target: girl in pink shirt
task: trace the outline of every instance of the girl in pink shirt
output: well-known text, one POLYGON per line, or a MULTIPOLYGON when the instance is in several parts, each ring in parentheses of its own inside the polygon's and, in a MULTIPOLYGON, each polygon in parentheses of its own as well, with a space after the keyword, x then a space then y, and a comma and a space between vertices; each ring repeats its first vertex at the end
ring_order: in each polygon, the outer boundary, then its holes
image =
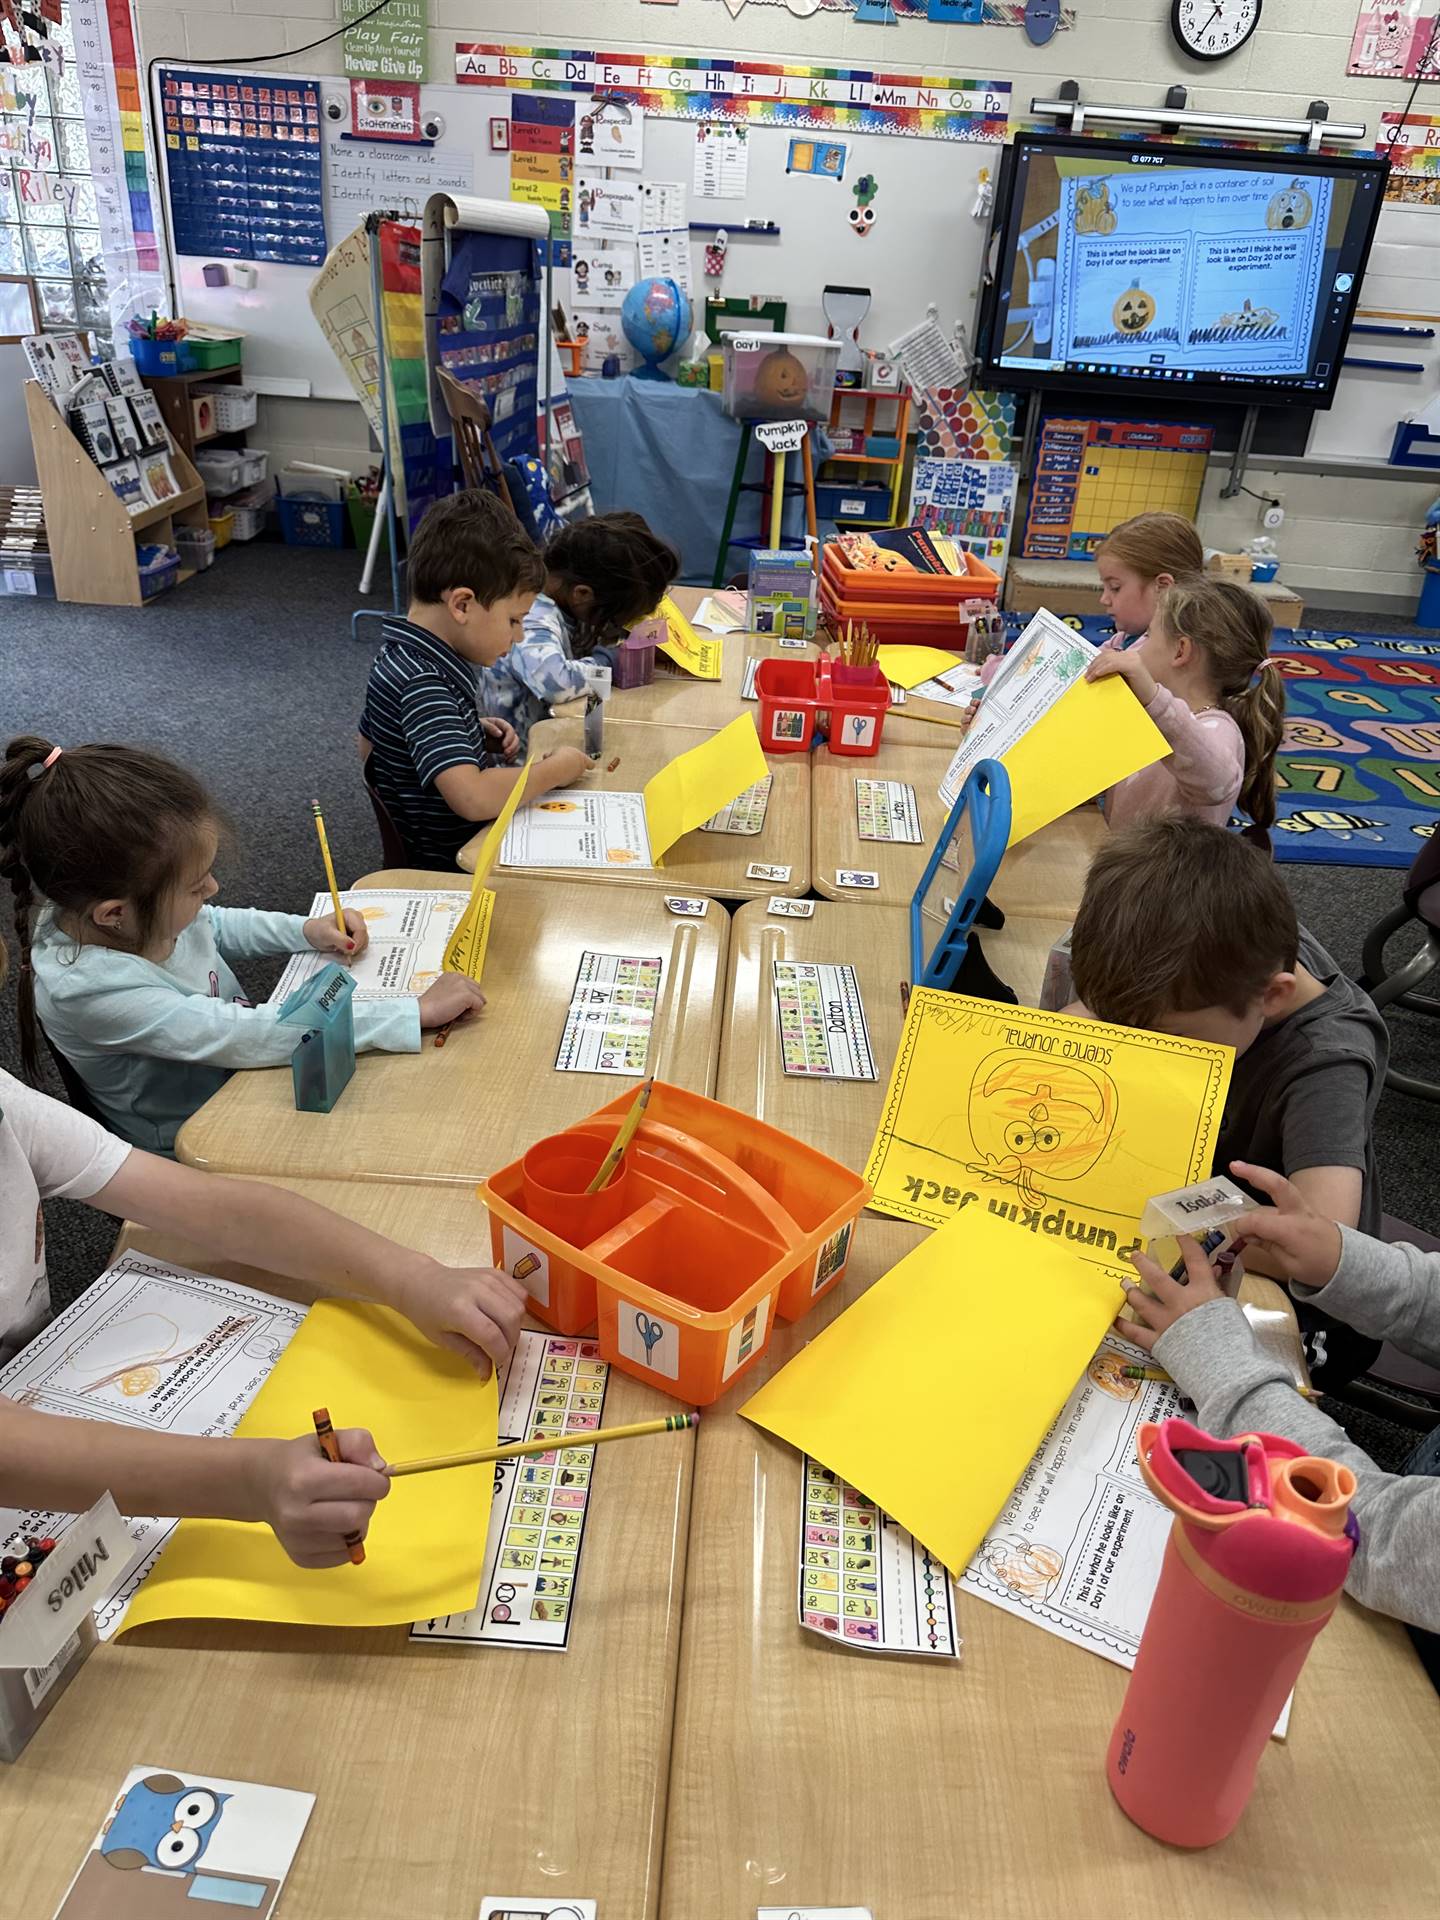
POLYGON ((1259 828, 1270 829, 1276 817, 1274 760, 1284 724, 1284 690, 1279 668, 1267 658, 1273 622, 1264 603, 1244 585, 1203 575, 1172 585, 1161 594, 1144 637, 1125 650, 1103 650, 1087 670, 1087 679, 1122 676, 1171 746, 1169 756, 1119 782, 1105 797, 1106 818, 1114 829, 1165 815, 1186 814, 1224 827, 1237 800, 1259 828))
POLYGON ((1161 594, 1178 582, 1204 571, 1204 551, 1193 523, 1169 511, 1139 514, 1116 525, 1096 550, 1095 558, 1100 579, 1102 608, 1113 617, 1117 630, 1107 647, 1123 650, 1147 632, 1161 594))

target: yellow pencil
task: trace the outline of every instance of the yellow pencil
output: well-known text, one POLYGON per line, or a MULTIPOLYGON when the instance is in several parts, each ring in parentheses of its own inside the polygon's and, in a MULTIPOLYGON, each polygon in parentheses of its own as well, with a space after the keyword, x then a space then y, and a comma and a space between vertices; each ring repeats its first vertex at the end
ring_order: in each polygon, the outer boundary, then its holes
POLYGON ((319 802, 316 798, 312 803, 316 828, 338 929, 342 936, 348 937, 324 821, 319 802))
POLYGON ((643 1084, 622 1125, 613 1144, 586 1190, 587 1194, 596 1194, 607 1185, 640 1124, 653 1087, 653 1078, 643 1084))
POLYGON ((699 1414, 693 1413, 667 1416, 662 1419, 585 1432, 564 1433, 483 1450, 414 1460, 390 1465, 386 1470, 392 1478, 471 1465, 490 1463, 555 1451, 561 1448, 587 1447, 632 1437, 684 1431, 698 1426, 699 1414))

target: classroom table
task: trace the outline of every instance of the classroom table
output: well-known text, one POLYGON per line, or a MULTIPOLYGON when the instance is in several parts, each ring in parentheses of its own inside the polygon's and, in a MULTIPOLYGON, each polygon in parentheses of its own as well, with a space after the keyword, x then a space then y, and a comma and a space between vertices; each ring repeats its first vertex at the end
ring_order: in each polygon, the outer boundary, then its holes
MULTIPOLYGON (((1156 1914, 1250 1920, 1431 1913, 1440 1866, 1440 1826, 1414 1812, 1434 1805, 1440 1782, 1435 1699, 1401 1627, 1344 1601, 1317 1643, 1299 1686, 1289 1739, 1266 1752, 1253 1802, 1236 1834, 1216 1850, 1191 1856, 1156 1843, 1126 1821, 1104 1785, 1104 1750, 1128 1680, 1127 1672, 962 1592, 956 1600, 962 1663, 866 1655, 827 1645, 799 1627, 795 1605, 801 1458, 737 1414, 759 1385, 924 1237, 922 1228, 863 1214, 845 1280, 798 1323, 778 1327, 760 1366, 707 1413, 699 1431, 687 1577, 687 1631, 683 1634, 666 1834, 661 1920, 753 1912, 757 1906, 860 1905, 908 1920, 1034 1920, 1035 1913, 1156 1914)), ((893 1057, 900 1006, 873 955, 898 938, 899 909, 820 904, 812 921, 769 923, 757 905, 736 915, 718 1095, 861 1167, 886 1083, 831 1086, 782 1076, 767 985, 770 958, 849 959, 858 967, 878 1058, 893 1057), (847 923, 863 922, 882 931, 846 939, 847 923)), ((1243 1289, 1295 1338, 1280 1290, 1247 1276, 1243 1289)), ((1028 920, 986 940, 1034 940, 1039 923, 1028 920)))
MULTIPOLYGON (((613 691, 606 719, 642 720, 718 728, 746 710, 758 715, 758 702, 741 700, 741 687, 749 658, 815 659, 820 648, 810 643, 802 649, 784 646, 775 636, 739 630, 723 635, 721 679, 703 682, 679 668, 672 668, 663 654, 657 655, 655 677, 648 686, 613 691)), ((884 721, 881 743, 882 758, 891 746, 931 746, 951 754, 959 741, 959 710, 944 703, 907 698, 903 708, 890 710, 884 721)), ((686 617, 692 617, 710 590, 676 586, 671 595, 686 617)), ((574 703, 555 711, 567 715, 574 703)))
MULTIPOLYGON (((765 757, 773 780, 763 831, 754 835, 691 831, 670 849, 661 868, 625 871, 624 885, 672 895, 702 895, 727 899, 747 899, 775 894, 803 895, 810 886, 810 755, 783 754, 765 757), (752 862, 789 868, 789 877, 782 881, 746 877, 752 862)), ((661 767, 710 738, 714 728, 607 719, 602 757, 566 791, 606 789, 638 792, 661 767)), ((563 744, 581 745, 582 720, 575 716, 541 721, 531 732, 531 747, 538 755, 563 744)), ((617 883, 610 870, 526 868, 524 873, 608 888, 617 883)), ((461 868, 471 872, 490 831, 488 825, 463 846, 458 857, 461 868)), ((496 863, 491 875, 508 885, 513 872, 496 863)))
MULTIPOLYGON (((607 1448, 597 1464, 569 1648, 560 1654, 408 1641, 407 1629, 319 1630, 229 1622, 164 1624, 98 1647, 15 1764, 0 1772, 0 1853, 10 1905, 38 1916, 52 1913, 130 1767, 137 1764, 312 1791, 317 1801, 279 1907, 284 1920, 334 1920, 334 1915, 406 1915, 411 1920, 473 1920, 487 1893, 598 1901, 600 1915, 649 1917, 656 1912, 693 1463, 693 1434, 607 1448)), ((454 1264, 474 1257, 473 1197, 457 1189, 354 1181, 284 1182, 350 1217, 454 1264)), ((299 1299, 312 1297, 301 1284, 206 1259, 197 1249, 130 1227, 120 1245, 299 1299)), ((612 1369, 604 1412, 607 1425, 662 1416, 674 1401, 612 1369)))
MULTIPOLYGON (((813 883, 815 892, 830 900, 866 898, 884 903, 909 904, 948 811, 938 793, 951 756, 932 747, 887 747, 883 739, 880 754, 874 757, 838 757, 823 753, 813 755, 811 794, 813 883), (899 781, 914 789, 923 840, 918 844, 860 839, 855 784, 858 779, 899 781), (880 887, 865 894, 838 885, 836 875, 842 868, 878 874, 880 887)), ((1099 807, 1087 804, 1065 815, 1006 851, 990 895, 1010 916, 1075 917, 1090 860, 1108 835, 1099 807)))
MULTIPOLYGON (((454 1030, 441 1050, 426 1033, 419 1054, 362 1053, 353 1078, 330 1116, 295 1111, 290 1067, 239 1071, 180 1129, 177 1158, 215 1171, 328 1179, 475 1182, 512 1159, 535 1139, 580 1119, 621 1093, 630 1082, 616 1075, 555 1071, 554 1064, 582 950, 629 951, 666 955, 665 979, 650 1042, 647 1071, 700 1092, 711 1092, 718 1061, 722 991, 729 917, 717 908, 701 920, 676 918, 657 894, 617 880, 606 890, 568 886, 562 880, 511 877, 499 889, 483 980, 486 1010, 454 1030)), ((400 869, 367 874, 359 887, 464 889, 462 874, 400 869)))

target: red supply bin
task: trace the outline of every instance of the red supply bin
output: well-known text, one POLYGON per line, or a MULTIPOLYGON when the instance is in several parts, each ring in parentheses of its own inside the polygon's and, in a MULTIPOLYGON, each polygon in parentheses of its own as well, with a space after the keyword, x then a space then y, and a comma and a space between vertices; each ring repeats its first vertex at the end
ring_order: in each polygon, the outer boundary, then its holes
POLYGON ((759 728, 762 748, 766 753, 809 750, 820 715, 828 715, 828 746, 837 755, 871 755, 878 751, 891 691, 880 667, 850 667, 823 653, 817 659, 761 661, 756 671, 755 686, 760 711, 759 728))

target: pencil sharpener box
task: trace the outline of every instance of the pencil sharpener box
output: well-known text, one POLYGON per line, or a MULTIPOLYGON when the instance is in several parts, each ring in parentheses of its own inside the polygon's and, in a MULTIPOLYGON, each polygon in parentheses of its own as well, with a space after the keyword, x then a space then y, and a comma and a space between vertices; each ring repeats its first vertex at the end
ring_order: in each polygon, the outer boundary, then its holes
POLYGON ((841 1279, 851 1254, 855 1224, 870 1190, 856 1174, 762 1123, 683 1089, 656 1082, 646 1114, 611 1184, 598 1196, 583 1191, 614 1141, 634 1096, 625 1095, 564 1133, 537 1143, 521 1160, 491 1176, 478 1191, 490 1211, 493 1259, 527 1286, 530 1308, 547 1324, 569 1334, 597 1325, 602 1355, 621 1369, 695 1405, 708 1405, 765 1352, 776 1318, 796 1319, 841 1279), (568 1210, 556 1183, 572 1187, 568 1210))

